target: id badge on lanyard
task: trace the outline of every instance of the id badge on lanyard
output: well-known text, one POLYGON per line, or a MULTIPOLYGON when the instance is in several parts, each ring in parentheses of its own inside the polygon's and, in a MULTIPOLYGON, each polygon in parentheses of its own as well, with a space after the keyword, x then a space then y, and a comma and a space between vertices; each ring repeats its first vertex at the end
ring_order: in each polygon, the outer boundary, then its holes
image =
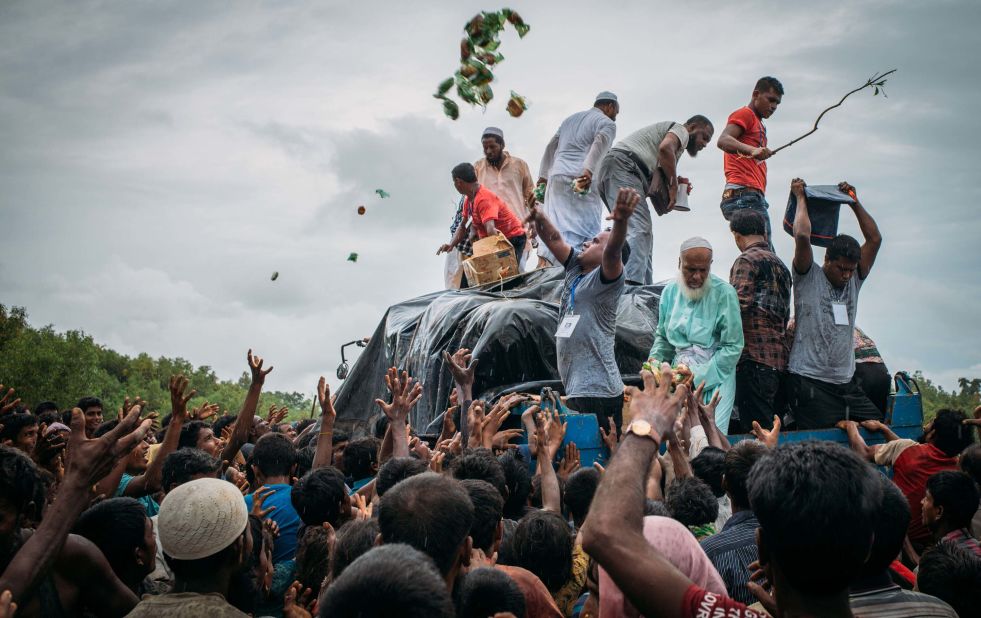
POLYGON ((844 302, 832 301, 831 305, 835 324, 841 326, 848 326, 850 325, 847 306, 844 302))
POLYGON ((573 283, 570 289, 570 299, 568 312, 561 319, 557 330, 555 334, 556 338, 567 338, 571 336, 577 325, 581 316, 574 314, 575 298, 575 292, 584 275, 579 275, 573 283))

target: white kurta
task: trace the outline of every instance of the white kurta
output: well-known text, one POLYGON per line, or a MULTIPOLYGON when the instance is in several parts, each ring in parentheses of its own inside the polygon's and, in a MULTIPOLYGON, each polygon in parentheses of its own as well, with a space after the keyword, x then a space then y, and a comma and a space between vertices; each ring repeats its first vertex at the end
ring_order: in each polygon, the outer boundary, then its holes
MULTIPOLYGON (((574 114, 566 119, 548 145, 542 160, 539 176, 548 180, 543 209, 565 241, 574 247, 581 247, 582 243, 596 236, 601 228, 604 206, 595 186, 585 195, 578 195, 571 188, 572 181, 586 170, 595 174, 600 161, 612 145, 616 134, 616 124, 596 107, 574 114)), ((554 263, 554 258, 544 244, 540 242, 538 255, 554 263)))

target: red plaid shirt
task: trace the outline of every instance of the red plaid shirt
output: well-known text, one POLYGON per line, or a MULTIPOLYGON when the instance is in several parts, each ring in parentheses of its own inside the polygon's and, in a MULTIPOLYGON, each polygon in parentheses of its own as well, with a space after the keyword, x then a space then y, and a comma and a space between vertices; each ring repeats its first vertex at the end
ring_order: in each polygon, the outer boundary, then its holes
POLYGON ((740 361, 753 361, 781 371, 786 369, 789 353, 789 346, 785 336, 786 328, 790 313, 790 302, 792 282, 790 272, 781 260, 768 249, 766 242, 761 241, 750 246, 735 260, 730 273, 730 282, 737 292, 740 306, 744 337, 744 347, 740 361))

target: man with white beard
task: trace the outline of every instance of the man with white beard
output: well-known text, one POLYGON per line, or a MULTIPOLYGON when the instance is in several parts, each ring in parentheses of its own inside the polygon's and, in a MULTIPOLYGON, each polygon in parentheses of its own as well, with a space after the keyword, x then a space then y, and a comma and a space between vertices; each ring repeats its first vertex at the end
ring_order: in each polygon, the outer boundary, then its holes
POLYGON ((658 361, 687 364, 694 374, 694 385, 705 382, 704 399, 707 404, 718 390, 721 399, 715 411, 716 424, 723 433, 727 432, 735 395, 735 372, 744 344, 739 302, 735 289, 726 281, 710 273, 713 248, 705 238, 694 237, 682 242, 677 279, 665 287, 660 297, 658 323, 650 356, 658 361))

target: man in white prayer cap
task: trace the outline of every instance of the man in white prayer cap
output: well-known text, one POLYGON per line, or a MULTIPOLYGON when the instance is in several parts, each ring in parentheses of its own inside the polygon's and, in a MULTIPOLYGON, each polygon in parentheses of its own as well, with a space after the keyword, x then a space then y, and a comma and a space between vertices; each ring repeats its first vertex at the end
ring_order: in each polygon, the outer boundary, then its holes
POLYGON ((726 281, 711 274, 712 246, 705 238, 693 237, 681 244, 678 277, 664 288, 659 303, 658 324, 650 356, 658 361, 687 365, 694 374, 694 386, 705 381, 703 396, 706 404, 718 392, 720 400, 715 411, 716 424, 723 433, 727 432, 735 395, 735 372, 744 344, 739 302, 735 289, 726 281))
POLYGON ((228 603, 227 598, 232 579, 249 563, 253 542, 251 528, 248 524, 248 512, 239 490, 229 482, 213 478, 200 478, 180 485, 168 493, 161 504, 158 519, 160 543, 175 579, 172 591, 162 595, 145 597, 128 616, 138 617, 246 618, 245 614, 228 603))
MULTIPOLYGON (((538 185, 545 185, 543 212, 559 232, 565 242, 575 248, 581 248, 584 242, 594 239, 601 229, 604 205, 596 188, 591 186, 593 177, 602 159, 613 144, 616 134, 615 121, 620 109, 617 97, 613 92, 605 91, 598 94, 592 108, 572 115, 564 120, 546 148, 541 164, 538 185)), ((545 244, 540 243, 538 254, 541 259, 551 265, 559 265, 545 244)))
MULTIPOLYGON (((505 150, 505 141, 502 129, 492 126, 484 129, 481 140, 484 157, 474 163, 478 182, 500 198, 522 222, 528 215, 528 205, 532 197, 535 184, 528 165, 524 160, 514 156, 505 150)), ((531 243, 526 243, 524 254, 516 256, 520 265, 524 266, 527 256, 531 251, 531 243)), ((532 265, 533 269, 537 264, 537 258, 532 265)))

